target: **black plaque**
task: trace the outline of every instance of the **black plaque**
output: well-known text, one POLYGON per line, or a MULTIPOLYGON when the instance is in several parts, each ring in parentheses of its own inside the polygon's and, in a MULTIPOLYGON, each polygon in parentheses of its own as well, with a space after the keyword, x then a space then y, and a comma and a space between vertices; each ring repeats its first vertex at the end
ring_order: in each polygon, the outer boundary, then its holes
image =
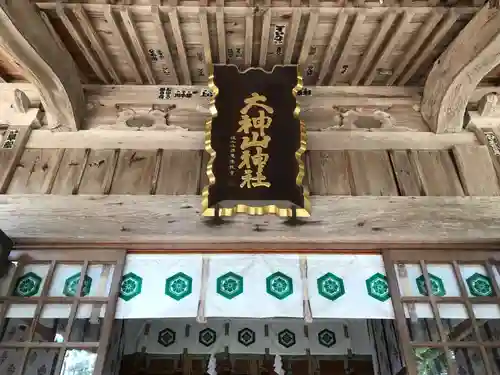
POLYGON ((207 168, 209 183, 203 190, 203 215, 208 216, 220 215, 229 216, 235 213, 245 213, 255 215, 273 213, 282 216, 309 216, 310 206, 307 190, 302 186, 304 171, 303 155, 306 148, 306 134, 305 125, 299 119, 300 109, 296 100, 297 92, 302 89, 302 79, 299 74, 297 66, 276 66, 270 73, 258 68, 250 68, 242 73, 233 65, 214 65, 208 82, 213 94, 210 102, 212 117, 207 121, 205 131, 205 148, 210 157, 207 168))

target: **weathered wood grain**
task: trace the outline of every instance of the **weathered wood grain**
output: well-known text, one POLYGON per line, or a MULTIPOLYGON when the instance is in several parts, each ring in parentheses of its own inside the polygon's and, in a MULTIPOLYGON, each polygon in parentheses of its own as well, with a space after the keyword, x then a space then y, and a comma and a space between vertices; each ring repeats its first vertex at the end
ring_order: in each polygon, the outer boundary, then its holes
POLYGON ((417 171, 413 163, 407 150, 391 150, 389 153, 400 194, 404 196, 418 196, 423 195, 423 188, 417 171))
POLYGON ((275 248, 299 247, 304 248, 338 248, 344 245, 364 244, 379 247, 392 244, 410 243, 422 245, 426 244, 466 243, 497 244, 500 240, 500 197, 353 197, 337 196, 312 198, 313 211, 311 218, 303 221, 303 225, 291 227, 281 219, 273 217, 251 217, 243 215, 228 219, 228 225, 214 226, 209 219, 200 217, 201 196, 42 196, 36 195, 26 196, 0 195, 0 227, 19 244, 37 240, 71 242, 96 241, 114 244, 121 243, 133 248, 134 244, 148 243, 152 246, 193 246, 190 248, 251 248, 262 243, 273 243, 275 248))
POLYGON ((448 151, 447 150, 433 151, 412 150, 411 153, 415 161, 415 166, 419 174, 424 193, 429 196, 460 196, 464 194, 456 169, 448 151))
POLYGON ((156 151, 121 150, 110 193, 113 194, 150 194, 155 169, 156 159, 156 151))
POLYGON ((156 194, 174 195, 199 194, 200 172, 202 162, 201 151, 178 151, 164 150, 161 161, 161 165, 157 182, 157 187, 156 194))
POLYGON ((348 151, 349 160, 352 173, 353 188, 352 195, 378 195, 382 196, 391 195, 399 195, 393 173, 388 153, 385 151, 376 150, 378 151, 348 151))
POLYGON ((465 194, 473 196, 495 196, 500 195, 500 188, 498 179, 487 146, 470 146, 456 145, 453 150, 457 167, 465 194))
POLYGON ((79 185, 86 166, 86 156, 91 150, 79 149, 66 149, 64 153, 63 157, 56 176, 54 182, 51 192, 53 194, 67 195, 76 194, 78 191, 79 185))
POLYGON ((40 193, 45 194, 50 193, 59 167, 64 153, 64 149, 26 149, 23 154, 18 164, 11 181, 7 190, 7 194, 33 194, 40 193))
MULTIPOLYGON (((0 149, 0 194, 5 193, 15 172, 18 163, 21 158, 31 130, 30 126, 23 126, 17 127, 13 126, 8 128, 12 130, 18 130, 19 132, 16 139, 16 142, 13 149, 0 149)), ((0 141, 1 143, 1 136, 0 141)))
POLYGON ((311 181, 311 193, 319 195, 351 195, 349 163, 346 151, 311 151, 309 154, 309 162, 311 181))
POLYGON ((109 150, 91 150, 78 191, 79 194, 105 194, 109 193, 115 170, 118 159, 119 151, 109 150))

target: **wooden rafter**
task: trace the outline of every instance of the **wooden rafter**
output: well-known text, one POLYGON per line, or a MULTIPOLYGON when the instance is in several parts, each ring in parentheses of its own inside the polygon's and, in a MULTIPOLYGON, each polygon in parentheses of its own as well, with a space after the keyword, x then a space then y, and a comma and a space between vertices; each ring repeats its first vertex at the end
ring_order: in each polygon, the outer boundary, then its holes
POLYGON ((109 5, 103 9, 104 16, 109 27, 110 27, 112 35, 115 39, 120 47, 120 49, 123 53, 126 61, 131 69, 135 79, 135 82, 139 84, 143 83, 143 81, 137 66, 132 56, 120 30, 117 24, 111 5, 109 5))
POLYGON ((322 62, 320 71, 318 79, 318 83, 322 84, 326 83, 325 79, 329 71, 330 66, 334 55, 336 51, 340 41, 341 36, 345 28, 348 18, 348 14, 342 11, 338 15, 333 32, 331 37, 322 62))
POLYGON ((54 127, 65 127, 75 130, 79 128, 83 120, 86 108, 82 87, 78 77, 78 71, 71 56, 53 40, 49 30, 33 4, 26 0, 19 0, 14 2, 2 0, 0 4, 0 46, 9 57, 16 60, 26 75, 38 89, 47 115, 49 126, 54 127))
POLYGON ((217 39, 218 43, 219 63, 225 64, 227 60, 226 41, 225 27, 224 20, 225 19, 224 12, 224 0, 217 0, 216 17, 217 39))
POLYGON ((212 50, 210 44, 210 39, 208 25, 208 18, 206 8, 200 8, 199 17, 200 26, 202 43, 203 47, 204 61, 207 66, 211 65, 213 61, 212 58, 212 50))
POLYGON ((168 13, 169 18, 172 30, 174 37, 177 50, 179 56, 181 69, 183 73, 184 79, 183 83, 189 85, 192 83, 191 77, 187 60, 186 50, 184 44, 180 27, 178 13, 176 8, 172 8, 168 13))
POLYGON ((269 8, 264 10, 264 12, 262 24, 263 24, 262 28, 261 43, 260 47, 259 66, 264 67, 266 66, 268 49, 269 39, 271 24, 272 13, 272 9, 269 8))
POLYGON ((284 64, 290 64, 292 60, 293 51, 297 37, 300 24, 302 16, 302 8, 295 8, 292 13, 291 24, 290 30, 288 31, 288 35, 286 39, 286 44, 284 54, 284 64))
POLYGON ((458 132, 464 127, 464 117, 467 104, 475 89, 488 72, 500 63, 500 9, 490 9, 488 3, 475 16, 460 33, 458 37, 450 44, 448 48, 437 60, 427 78, 422 101, 422 115, 432 130, 438 133, 443 132, 458 132))
POLYGON ((128 8, 122 7, 120 10, 121 17, 123 22, 131 41, 134 48, 133 49, 140 63, 149 84, 155 84, 156 80, 152 69, 150 61, 147 59, 145 51, 144 46, 137 31, 137 29, 133 21, 132 17, 128 8))
POLYGON ((251 66, 252 62, 253 42, 254 15, 253 9, 249 8, 246 12, 245 17, 245 25, 244 48, 244 66, 247 67, 251 66))
POLYGON ((101 62, 102 62, 108 73, 116 84, 121 84, 122 80, 117 73, 105 49, 105 48, 95 30, 90 21, 86 11, 84 9, 79 3, 78 6, 72 10, 76 18, 79 22, 80 26, 86 35, 90 42, 92 47, 99 57, 101 62))
POLYGON ((172 79, 175 84, 180 84, 178 76, 172 57, 171 51, 166 38, 160 11, 158 6, 152 6, 151 10, 153 21, 157 36, 159 40, 159 44, 164 52, 164 54, 168 68, 169 68, 172 79))
POLYGON ((404 11, 402 16, 396 28, 395 32, 391 35, 389 40, 384 47, 382 52, 373 64, 371 69, 366 76, 364 83, 366 85, 371 85, 376 76, 378 67, 385 63, 388 58, 394 49, 404 31, 408 26, 412 19, 415 14, 411 11, 404 11))
POLYGON ((56 7, 56 11, 59 18, 62 22, 69 33, 75 41, 79 48, 81 52, 99 79, 104 83, 110 83, 109 79, 101 67, 98 61, 95 57, 92 51, 89 47, 87 43, 73 24, 69 18, 64 7, 61 3, 57 3, 56 7))

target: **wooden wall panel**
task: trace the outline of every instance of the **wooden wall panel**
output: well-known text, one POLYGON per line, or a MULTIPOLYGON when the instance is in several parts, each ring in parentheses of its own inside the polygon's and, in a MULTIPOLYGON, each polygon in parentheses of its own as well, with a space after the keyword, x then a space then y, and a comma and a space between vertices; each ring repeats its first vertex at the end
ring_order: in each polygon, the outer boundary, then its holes
POLYGON ((500 190, 498 178, 491 158, 487 146, 454 146, 453 152, 457 166, 458 172, 466 195, 477 196, 496 196, 500 194, 500 190))
POLYGON ((348 151, 349 158, 353 179, 353 195, 375 195, 386 196, 399 195, 392 167, 388 153, 384 150, 375 150, 373 151, 348 151))
MULTIPOLYGON (((24 147, 29 137, 31 130, 29 126, 23 126, 19 127, 9 127, 10 130, 19 130, 13 148, 7 149, 0 148, 0 193, 5 193, 7 190, 18 163, 24 151, 24 147)), ((1 131, 0 134, 0 147, 3 147, 4 135, 1 131)))
POLYGON ((408 150, 391 150, 389 153, 393 168, 400 194, 404 196, 418 196, 423 195, 423 188, 418 174, 408 150))
POLYGON ((118 162, 114 176, 110 194, 150 194, 152 187, 157 155, 157 151, 129 150, 122 150, 119 155, 118 162))
POLYGON ((80 194, 109 194, 110 189, 119 154, 119 150, 91 150, 88 158, 78 192, 80 194))
POLYGON ((70 194, 77 194, 86 165, 90 150, 82 149, 66 149, 56 176, 51 193, 63 195, 70 194))
POLYGON ((464 192, 459 179, 454 163, 448 150, 438 150, 434 151, 422 150, 412 150, 411 153, 415 161, 415 165, 419 173, 425 195, 434 196, 463 196, 464 192))
POLYGON ((309 167, 311 178, 311 193, 317 195, 351 195, 350 176, 350 170, 347 152, 343 151, 309 151, 309 167))
POLYGON ((174 195, 187 194, 200 194, 199 184, 200 184, 201 173, 205 173, 206 164, 202 167, 202 151, 163 150, 161 160, 161 164, 157 182, 156 194, 174 195))
POLYGON ((64 154, 64 149, 26 149, 23 154, 17 166, 10 184, 6 193, 13 194, 45 194, 50 193, 59 167, 64 154))

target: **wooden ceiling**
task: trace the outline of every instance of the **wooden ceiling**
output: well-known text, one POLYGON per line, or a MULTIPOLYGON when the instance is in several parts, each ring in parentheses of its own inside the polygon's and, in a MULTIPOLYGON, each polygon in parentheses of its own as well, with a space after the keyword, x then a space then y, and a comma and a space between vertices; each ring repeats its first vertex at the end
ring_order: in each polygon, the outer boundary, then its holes
MULTIPOLYGON (((340 7, 338 3, 310 1, 313 6, 301 5, 299 1, 275 1, 249 5, 241 1, 174 1, 166 5, 167 1, 155 0, 114 1, 90 0, 83 3, 37 1, 43 18, 55 37, 70 53, 78 65, 83 83, 100 84, 205 84, 207 80, 207 63, 233 63, 241 67, 260 66, 270 69, 273 65, 286 63, 301 64, 306 85, 395 85, 422 86, 433 63, 481 6, 470 1, 462 1, 452 7, 429 6, 437 3, 404 1, 404 4, 371 2, 357 1, 362 7, 340 7)), ((23 79, 21 75, 0 57, 0 64, 7 80, 23 79)), ((500 85, 499 72, 493 72, 482 82, 487 85, 500 85)))

